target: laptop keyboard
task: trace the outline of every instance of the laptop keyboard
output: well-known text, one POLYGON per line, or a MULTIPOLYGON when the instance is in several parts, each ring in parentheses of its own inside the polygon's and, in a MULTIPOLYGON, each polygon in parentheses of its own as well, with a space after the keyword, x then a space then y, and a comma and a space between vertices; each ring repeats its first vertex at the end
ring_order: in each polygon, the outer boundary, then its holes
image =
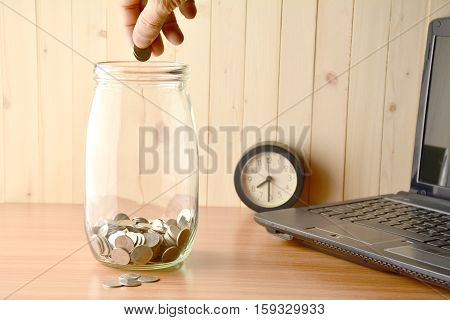
POLYGON ((378 198, 352 203, 309 209, 308 211, 312 213, 316 213, 327 217, 333 220, 342 220, 354 223, 377 228, 438 247, 443 249, 450 250, 450 215, 446 215, 435 211, 419 208, 405 204, 391 201, 386 199, 378 198))

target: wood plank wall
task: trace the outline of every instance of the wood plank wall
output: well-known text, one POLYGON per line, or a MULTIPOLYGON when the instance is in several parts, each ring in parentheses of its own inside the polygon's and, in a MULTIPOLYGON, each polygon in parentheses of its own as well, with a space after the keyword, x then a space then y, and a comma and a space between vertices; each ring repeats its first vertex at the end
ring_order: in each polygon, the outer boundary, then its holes
MULTIPOLYGON (((237 162, 242 151, 256 141, 244 138, 240 130, 248 126, 280 128, 295 128, 293 136, 270 129, 267 138, 281 141, 297 149, 311 170, 302 199, 308 203, 319 203, 406 190, 409 182, 427 25, 431 18, 450 16, 450 0, 196 0, 199 15, 191 22, 177 15, 185 36, 185 42, 176 48, 166 43, 166 52, 157 60, 176 60, 190 64, 192 70, 190 88, 198 128, 232 126, 237 129, 229 133, 220 131, 214 136, 203 129, 201 156, 206 165, 214 160, 207 151, 217 154, 217 169, 200 174, 200 204, 213 206, 241 206, 234 191, 231 168, 237 162)), ((120 23, 120 14, 115 0, 0 0, 0 93, 0 202, 82 203, 83 199, 84 148, 86 124, 94 87, 93 64, 99 61, 133 59, 120 23)))

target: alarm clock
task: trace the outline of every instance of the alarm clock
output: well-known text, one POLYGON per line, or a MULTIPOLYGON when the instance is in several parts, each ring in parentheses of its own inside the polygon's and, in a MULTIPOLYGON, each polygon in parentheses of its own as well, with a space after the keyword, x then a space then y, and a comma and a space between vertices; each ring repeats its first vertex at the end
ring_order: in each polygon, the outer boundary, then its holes
POLYGON ((236 191, 242 202, 250 208, 258 212, 289 208, 294 206, 298 201, 303 187, 304 179, 304 173, 302 164, 300 159, 295 152, 287 146, 277 142, 263 142, 252 147, 244 153, 236 167, 234 175, 234 183, 236 191))

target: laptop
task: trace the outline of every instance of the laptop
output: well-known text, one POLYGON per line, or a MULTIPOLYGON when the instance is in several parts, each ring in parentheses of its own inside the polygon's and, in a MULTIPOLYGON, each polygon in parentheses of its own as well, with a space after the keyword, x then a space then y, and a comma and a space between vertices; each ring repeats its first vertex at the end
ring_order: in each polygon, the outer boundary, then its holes
POLYGON ((413 159, 412 179, 409 191, 329 204, 264 212, 255 215, 255 220, 271 233, 284 239, 299 239, 305 244, 327 253, 375 268, 394 272, 445 288, 450 290, 450 185, 448 153, 450 148, 450 18, 436 19, 430 23, 426 51, 413 159))

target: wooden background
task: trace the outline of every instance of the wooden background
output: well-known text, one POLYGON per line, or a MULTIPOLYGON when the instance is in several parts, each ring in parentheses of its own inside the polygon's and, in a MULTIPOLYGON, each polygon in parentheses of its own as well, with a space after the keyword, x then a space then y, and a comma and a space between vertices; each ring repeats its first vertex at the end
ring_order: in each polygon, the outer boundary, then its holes
MULTIPOLYGON (((186 37, 184 43, 176 48, 169 46, 161 59, 190 63, 192 71, 190 87, 198 127, 247 126, 273 125, 283 127, 295 126, 299 135, 304 127, 308 129, 306 139, 300 151, 305 160, 311 164, 312 174, 305 188, 303 200, 314 203, 359 197, 408 189, 427 26, 431 18, 450 15, 449 0, 197 0, 198 16, 193 22, 178 18, 186 37)), ((116 0, 0 0, 1 107, 0 112, 0 202, 82 203, 83 199, 83 166, 86 123, 94 86, 93 63, 106 60, 131 60, 132 56, 124 38, 116 0)), ((231 174, 226 172, 227 158, 234 166, 244 146, 238 132, 232 135, 233 150, 228 152, 224 133, 209 141, 209 148, 218 154, 218 170, 200 176, 200 203, 212 206, 241 206, 235 193, 231 174)), ((285 138, 285 143, 295 146, 298 137, 285 138)))

